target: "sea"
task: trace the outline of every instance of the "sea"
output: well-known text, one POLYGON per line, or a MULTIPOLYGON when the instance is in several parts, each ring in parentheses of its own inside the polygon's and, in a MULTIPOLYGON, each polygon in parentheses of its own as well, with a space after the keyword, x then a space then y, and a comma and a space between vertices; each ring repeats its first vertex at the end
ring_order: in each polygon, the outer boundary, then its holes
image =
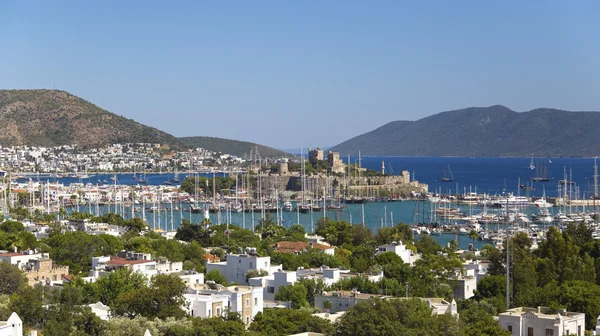
MULTIPOLYGON (((495 158, 451 157, 349 157, 351 163, 360 163, 362 167, 379 171, 384 167, 386 173, 396 175, 407 170, 411 175, 411 179, 428 184, 430 192, 449 194, 468 192, 486 193, 492 195, 506 192, 523 195, 557 197, 564 187, 558 181, 565 179, 574 182, 568 189, 573 198, 590 198, 594 191, 594 168, 595 160, 591 158, 495 158), (535 175, 540 176, 544 174, 551 180, 547 182, 530 182, 535 175), (443 176, 452 177, 452 182, 441 182, 443 176), (530 191, 523 189, 520 185, 531 185, 530 191)), ((429 212, 427 202, 407 200, 400 202, 375 202, 363 204, 348 204, 344 210, 326 212, 329 218, 348 221, 354 224, 363 223, 374 231, 379 228, 393 225, 400 222, 409 224, 423 222, 429 212)), ((186 204, 181 204, 176 210, 157 213, 145 212, 146 220, 150 227, 165 230, 176 230, 183 217, 197 223, 202 220, 204 214, 192 214, 186 204)), ((212 223, 228 223, 251 229, 260 223, 260 213, 216 213, 210 215, 212 223)), ((295 212, 281 212, 277 221, 287 227, 300 222, 308 232, 313 231, 317 221, 325 215, 321 212, 299 214, 295 212)), ((86 179, 70 178, 54 178, 39 176, 40 180, 58 181, 65 184, 75 183, 112 184, 112 174, 97 174, 86 179)), ((96 213, 115 212, 124 214, 127 218, 131 217, 131 209, 115 209, 113 204, 89 208, 80 205, 80 211, 96 213)), ((147 185, 160 185, 173 179, 173 174, 146 174, 147 185)), ((118 174, 116 183, 128 185, 138 184, 131 174, 118 174)), ((432 237, 443 245, 456 238, 455 234, 444 234, 432 237)), ((460 247, 467 248, 471 241, 466 235, 458 238, 460 247)), ((480 211, 477 207, 463 208, 466 213, 480 211)), ((476 240, 475 244, 479 249, 484 243, 476 240)), ((180 173, 180 179, 185 178, 185 173, 180 173)), ((346 163, 349 158, 342 158, 346 163)), ((39 177, 31 176, 34 180, 39 177)), ((206 174, 208 178, 213 174, 206 174)), ((221 173, 216 176, 226 175, 221 173)), ((67 211, 77 210, 73 208, 67 211)))

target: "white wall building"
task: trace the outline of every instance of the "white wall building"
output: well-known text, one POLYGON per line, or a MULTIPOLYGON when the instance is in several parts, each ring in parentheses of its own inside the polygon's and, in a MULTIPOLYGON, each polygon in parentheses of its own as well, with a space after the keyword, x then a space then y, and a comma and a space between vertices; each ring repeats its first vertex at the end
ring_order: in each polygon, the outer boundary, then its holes
POLYGON ((227 255, 227 261, 223 262, 209 263, 206 266, 206 271, 207 273, 214 269, 218 270, 221 274, 225 276, 228 282, 238 282, 236 283, 247 285, 248 283, 245 278, 246 273, 250 270, 265 270, 270 276, 277 270, 281 269, 281 265, 271 265, 270 257, 260 257, 256 255, 244 254, 239 255, 227 255))
POLYGON ((377 255, 388 252, 393 252, 400 256, 404 263, 406 263, 412 266, 416 260, 417 260, 421 257, 418 254, 407 248, 407 246, 401 242, 392 242, 392 244, 379 246, 377 250, 377 255))
POLYGON ((228 309, 233 312, 240 313, 242 320, 246 325, 250 324, 256 314, 263 311, 263 292, 261 288, 246 286, 235 286, 225 287, 213 284, 208 284, 204 290, 200 290, 195 294, 184 294, 187 304, 184 308, 190 316, 206 318, 220 316, 228 309))
POLYGON ((585 313, 567 312, 564 310, 556 314, 547 313, 549 308, 543 307, 533 308, 519 307, 510 309, 503 313, 499 314, 499 323, 502 328, 509 331, 513 336, 553 336, 572 335, 583 336, 585 329, 585 313))
POLYGON ((23 336, 23 325, 21 320, 17 314, 14 311, 10 316, 7 321, 0 321, 0 336, 23 336))

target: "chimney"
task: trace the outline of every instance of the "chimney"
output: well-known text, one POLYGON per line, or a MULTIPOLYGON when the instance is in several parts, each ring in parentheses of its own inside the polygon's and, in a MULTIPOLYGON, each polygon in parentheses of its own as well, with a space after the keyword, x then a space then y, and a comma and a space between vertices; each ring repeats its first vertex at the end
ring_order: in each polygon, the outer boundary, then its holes
POLYGON ((17 245, 16 247, 15 245, 13 249, 14 253, 15 253, 19 252, 17 250, 17 245))

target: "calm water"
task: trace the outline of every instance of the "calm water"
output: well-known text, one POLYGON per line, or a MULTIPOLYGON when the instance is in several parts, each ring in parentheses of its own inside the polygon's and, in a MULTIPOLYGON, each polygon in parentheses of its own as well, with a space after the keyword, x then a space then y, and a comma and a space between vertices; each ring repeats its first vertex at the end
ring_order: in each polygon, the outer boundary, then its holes
MULTIPOLYGON (((428 184, 430 192, 441 188, 442 193, 452 193, 472 190, 481 193, 497 194, 504 191, 525 194, 517 185, 529 183, 531 178, 536 176, 536 170, 529 167, 532 159, 526 158, 401 157, 362 157, 362 167, 380 171, 383 160, 388 173, 399 174, 401 170, 408 170, 415 179, 428 184), (448 166, 452 171, 453 181, 448 183, 439 182, 448 166)), ((548 183, 537 182, 533 184, 535 190, 529 193, 534 196, 541 196, 545 188, 546 195, 556 197, 559 187, 557 182, 563 178, 565 169, 569 178, 572 171, 573 195, 579 188, 579 197, 590 197, 593 191, 594 160, 587 158, 544 158, 534 160, 534 165, 545 166, 547 177, 552 178, 548 183)), ((403 202, 369 203, 364 205, 364 224, 373 230, 399 222, 408 223, 421 222, 429 216, 428 204, 423 202, 407 201, 403 202)), ((151 227, 170 230, 178 228, 182 217, 198 223, 203 219, 203 214, 190 214, 187 205, 180 205, 181 210, 173 211, 172 220, 170 210, 159 213, 146 212, 146 220, 151 227)), ((209 214, 213 223, 229 223, 251 229, 259 223, 261 213, 209 214)), ((363 222, 363 205, 349 204, 345 209, 335 212, 330 211, 326 214, 331 218, 348 221, 357 224, 363 222)), ((67 178, 59 178, 58 181, 67 184, 78 182, 97 184, 115 183, 109 180, 112 174, 98 174, 87 179, 67 178)), ((299 214, 299 221, 308 231, 312 230, 318 219, 323 218, 323 212, 316 213, 299 214)), ((147 174, 148 185, 159 185, 174 178, 172 174, 147 174)), ((294 212, 282 212, 279 217, 281 224, 288 227, 298 222, 298 214, 294 212)), ((117 184, 138 184, 131 174, 117 175, 117 184)), ((442 244, 454 239, 454 235, 433 236, 442 244)), ((460 246, 465 249, 470 242, 468 237, 460 236, 460 246)), ((114 207, 102 206, 97 209, 102 213, 109 211, 115 212, 114 207)), ((123 210, 126 218, 131 218, 131 208, 123 210)), ((79 211, 94 212, 97 210, 81 207, 79 211)), ((40 177, 41 181, 56 180, 48 177, 40 177)), ((354 163, 359 159, 351 156, 350 161, 354 163)), ((463 209, 467 214, 470 209, 463 205, 463 209)), ((186 174, 180 174, 181 181, 185 178, 186 174)), ((141 217, 141 212, 136 212, 135 217, 141 217)), ((477 247, 481 246, 482 242, 476 242, 477 247)), ((203 176, 211 177, 212 173, 203 176)), ((116 212, 121 213, 120 208, 116 212)), ((477 208, 472 209, 477 212, 477 208)))
MULTIPOLYGON (((498 194, 503 192, 506 184, 506 191, 511 192, 525 194, 524 190, 519 190, 518 185, 531 183, 530 179, 536 176, 536 169, 530 169, 531 158, 475 158, 453 157, 362 157, 362 166, 374 170, 381 171, 382 160, 385 164, 387 171, 397 174, 402 170, 408 170, 414 178, 420 182, 428 184, 430 193, 441 188, 442 193, 455 193, 458 185, 459 193, 477 188, 478 193, 498 194), (439 182, 449 165, 453 178, 453 182, 439 182)), ((545 168, 547 177, 552 179, 548 182, 533 182, 534 191, 529 192, 533 196, 542 196, 544 188, 547 196, 556 197, 558 188, 558 181, 563 179, 565 169, 569 180, 572 171, 572 180, 576 183, 573 187, 573 194, 575 198, 575 187, 579 188, 580 199, 585 195, 586 199, 593 195, 594 159, 586 158, 534 158, 534 165, 545 168)), ((350 160, 354 163, 359 158, 351 157, 350 160)))

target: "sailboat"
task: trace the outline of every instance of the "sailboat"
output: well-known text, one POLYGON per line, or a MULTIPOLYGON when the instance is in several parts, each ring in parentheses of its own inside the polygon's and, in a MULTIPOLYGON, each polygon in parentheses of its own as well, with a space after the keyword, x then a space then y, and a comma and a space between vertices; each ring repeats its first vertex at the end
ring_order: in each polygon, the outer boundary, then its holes
POLYGON ((543 164, 538 164, 538 166, 536 168, 536 176, 531 179, 532 181, 539 182, 548 182, 550 179, 547 177, 546 172, 546 166, 543 164))
POLYGON ((534 160, 533 162, 533 158, 532 156, 530 163, 529 168, 533 170, 534 168, 535 170, 534 160))
POLYGON ((176 168, 172 181, 174 183, 179 183, 180 181, 178 170, 176 168))
POLYGON ((447 166, 450 176, 447 176, 446 169, 444 169, 444 176, 442 177, 440 181, 443 182, 449 182, 453 181, 453 177, 452 172, 449 165, 447 166))
POLYGON ((148 180, 147 180, 145 171, 144 169, 143 174, 141 178, 138 178, 138 183, 144 184, 148 182, 148 180))

